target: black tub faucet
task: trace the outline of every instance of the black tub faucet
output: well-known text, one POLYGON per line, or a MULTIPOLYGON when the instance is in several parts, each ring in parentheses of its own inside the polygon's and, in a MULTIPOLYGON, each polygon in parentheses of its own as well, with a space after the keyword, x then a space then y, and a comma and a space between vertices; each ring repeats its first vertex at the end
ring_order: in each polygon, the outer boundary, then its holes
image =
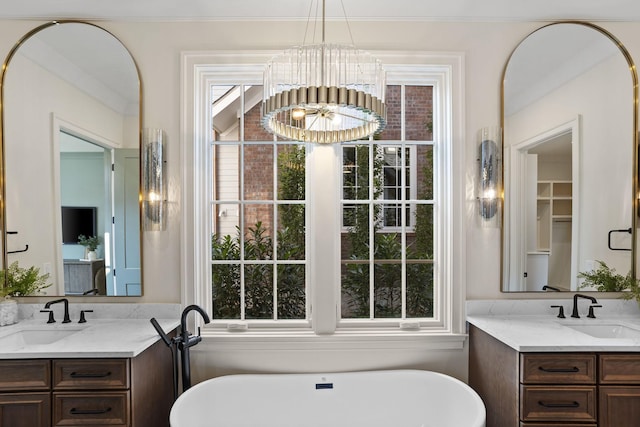
POLYGON ((70 323, 71 321, 69 315, 69 304, 67 299, 66 298, 62 298, 56 300, 50 301, 45 304, 45 309, 49 309, 51 305, 62 302, 63 304, 64 302, 64 319, 61 323, 70 323))
POLYGON ((189 305, 183 310, 181 318, 181 334, 178 343, 178 348, 181 353, 183 391, 185 391, 191 387, 190 362, 190 355, 189 348, 199 343, 202 339, 200 335, 200 331, 198 331, 198 335, 191 335, 187 328, 187 315, 192 311, 197 311, 202 317, 205 324, 210 323, 210 319, 207 313, 200 307, 196 305, 189 305))
POLYGON ((571 317, 574 318, 580 318, 579 314, 578 313, 578 298, 582 298, 590 300, 593 304, 597 304, 597 302, 596 298, 589 296, 577 293, 573 295, 573 307, 571 317))

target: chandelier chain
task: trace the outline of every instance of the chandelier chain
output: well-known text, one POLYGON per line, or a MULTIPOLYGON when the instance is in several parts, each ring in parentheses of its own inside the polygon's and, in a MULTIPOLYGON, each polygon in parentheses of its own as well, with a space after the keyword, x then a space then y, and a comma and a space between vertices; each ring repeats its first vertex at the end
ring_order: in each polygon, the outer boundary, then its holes
POLYGON ((343 0, 340 0, 340 1, 342 8, 345 21, 348 31, 352 46, 356 47, 354 39, 350 25, 346 12, 346 11, 343 0))

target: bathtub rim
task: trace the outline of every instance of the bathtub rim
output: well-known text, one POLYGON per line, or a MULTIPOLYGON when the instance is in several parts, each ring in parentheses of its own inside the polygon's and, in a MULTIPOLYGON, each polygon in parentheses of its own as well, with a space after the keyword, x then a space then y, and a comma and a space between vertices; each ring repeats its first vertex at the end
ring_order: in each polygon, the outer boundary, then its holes
POLYGON ((200 388, 210 387, 212 383, 215 383, 239 379, 244 379, 274 377, 320 377, 327 376, 327 377, 348 375, 395 374, 409 374, 430 377, 436 377, 443 380, 451 382, 457 385, 469 395, 478 411, 473 425, 486 426, 486 408, 482 399, 476 391, 469 385, 463 381, 450 375, 435 371, 416 369, 384 369, 382 370, 346 371, 330 372, 322 372, 278 373, 274 372, 260 373, 251 373, 229 374, 211 378, 196 384, 178 396, 171 409, 169 418, 170 424, 173 427, 178 420, 175 419, 177 413, 174 409, 184 398, 182 397, 198 392, 200 388))

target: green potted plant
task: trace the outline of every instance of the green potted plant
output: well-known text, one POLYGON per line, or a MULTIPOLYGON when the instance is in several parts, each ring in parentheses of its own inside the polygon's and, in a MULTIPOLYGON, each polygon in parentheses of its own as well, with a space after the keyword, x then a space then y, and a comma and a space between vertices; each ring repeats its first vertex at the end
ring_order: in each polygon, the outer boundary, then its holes
POLYGON ((597 260, 598 268, 588 272, 580 272, 577 277, 585 280, 580 286, 581 289, 589 287, 601 292, 622 292, 621 298, 628 300, 636 300, 640 305, 640 282, 632 278, 630 272, 623 276, 620 274, 616 273, 615 269, 609 267, 605 262, 597 260))
POLYGON ((0 326, 12 324, 17 322, 17 302, 11 298, 38 294, 43 290, 53 284, 47 282, 49 278, 49 274, 40 274, 39 268, 33 266, 28 268, 21 268, 16 260, 6 268, 8 269, 0 270, 0 307, 0 326))
POLYGON ((95 260, 97 257, 96 251, 100 243, 100 236, 90 236, 88 237, 82 234, 78 235, 78 244, 79 244, 85 247, 87 251, 86 258, 90 260, 95 260))
POLYGON ((628 272, 626 276, 616 273, 615 269, 609 267, 605 262, 598 260, 595 261, 600 265, 596 269, 586 272, 580 272, 577 277, 585 280, 583 282, 580 286, 581 289, 586 288, 594 288, 598 291, 603 292, 619 292, 632 288, 633 280, 628 272))

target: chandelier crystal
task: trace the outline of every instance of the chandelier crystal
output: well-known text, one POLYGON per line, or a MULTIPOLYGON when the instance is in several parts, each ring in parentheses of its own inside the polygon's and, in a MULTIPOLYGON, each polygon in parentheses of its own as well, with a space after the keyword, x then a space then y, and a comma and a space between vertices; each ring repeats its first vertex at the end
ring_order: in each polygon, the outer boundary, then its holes
POLYGON ((338 143, 363 139, 382 131, 385 126, 386 110, 384 100, 386 85, 386 75, 380 61, 368 53, 347 45, 329 44, 324 43, 324 6, 323 2, 323 43, 290 48, 270 60, 265 67, 262 123, 266 130, 285 139, 318 143, 338 143))

